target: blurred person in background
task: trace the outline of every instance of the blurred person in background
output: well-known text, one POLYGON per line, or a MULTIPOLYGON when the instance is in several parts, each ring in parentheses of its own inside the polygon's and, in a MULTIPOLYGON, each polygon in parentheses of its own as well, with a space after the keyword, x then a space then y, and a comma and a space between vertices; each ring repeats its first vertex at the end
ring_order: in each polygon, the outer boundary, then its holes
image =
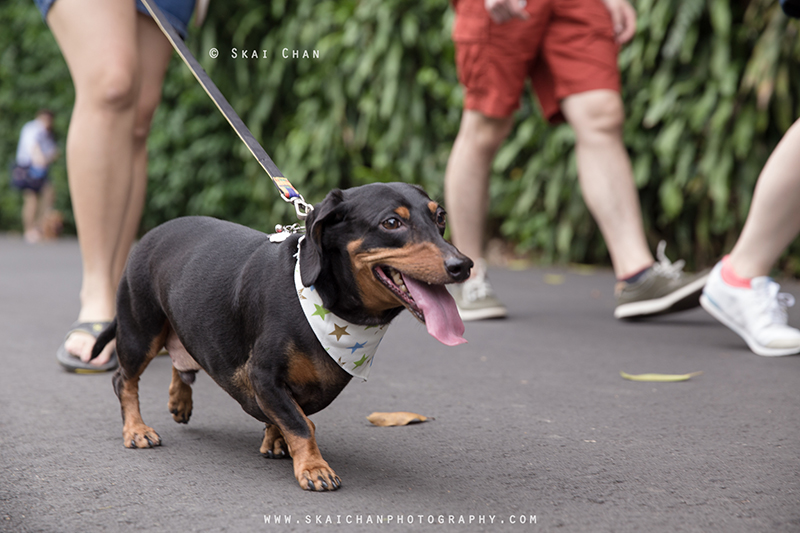
POLYGON ((12 185, 23 193, 22 219, 24 231, 24 239, 29 243, 39 242, 42 238, 45 220, 52 209, 54 201, 53 187, 49 180, 48 171, 51 164, 58 158, 59 154, 53 133, 53 112, 44 108, 37 113, 35 119, 25 124, 21 131, 16 156, 16 161, 12 171, 12 185))

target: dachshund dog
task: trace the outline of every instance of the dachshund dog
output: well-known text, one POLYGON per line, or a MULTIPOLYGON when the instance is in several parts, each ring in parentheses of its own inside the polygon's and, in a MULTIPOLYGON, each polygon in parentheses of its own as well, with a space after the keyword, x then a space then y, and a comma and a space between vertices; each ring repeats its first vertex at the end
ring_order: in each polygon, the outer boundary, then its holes
POLYGON ((295 476, 302 488, 316 491, 337 490, 342 482, 321 455, 315 439, 315 427, 308 416, 326 407, 355 376, 364 377, 384 328, 405 308, 426 325, 428 332, 446 345, 461 344, 464 326, 445 284, 467 280, 473 262, 444 240, 446 212, 419 187, 401 183, 381 183, 333 191, 308 215, 306 235, 292 234, 281 239, 235 224, 206 217, 183 217, 166 223, 147 233, 132 252, 118 290, 116 319, 97 337, 93 358, 115 337, 119 366, 112 381, 122 409, 124 446, 131 448, 148 448, 162 444, 159 435, 141 419, 137 382, 150 361, 166 346, 174 366, 168 407, 177 423, 187 423, 192 411, 192 384, 197 371, 203 369, 253 417, 267 424, 260 452, 268 457, 292 457, 295 476))

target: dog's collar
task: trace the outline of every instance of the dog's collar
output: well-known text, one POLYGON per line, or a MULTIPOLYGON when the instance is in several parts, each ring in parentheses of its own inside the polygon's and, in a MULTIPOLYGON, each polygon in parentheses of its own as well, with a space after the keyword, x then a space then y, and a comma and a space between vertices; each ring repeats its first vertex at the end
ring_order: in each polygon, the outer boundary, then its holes
POLYGON ((324 308, 322 300, 314 286, 307 287, 303 285, 300 272, 299 243, 294 276, 297 295, 307 321, 321 345, 339 366, 351 375, 366 380, 369 374, 376 351, 388 327, 388 323, 381 326, 364 326, 351 323, 341 318, 324 308))

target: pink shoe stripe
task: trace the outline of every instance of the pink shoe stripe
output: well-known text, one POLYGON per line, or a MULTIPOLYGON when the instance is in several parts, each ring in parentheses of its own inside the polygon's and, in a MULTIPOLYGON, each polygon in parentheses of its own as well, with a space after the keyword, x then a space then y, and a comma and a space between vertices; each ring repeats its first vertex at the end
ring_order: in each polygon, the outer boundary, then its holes
POLYGON ((729 255, 725 255, 722 260, 722 267, 720 271, 723 281, 727 284, 733 287, 751 289, 751 279, 739 277, 735 272, 729 262, 729 255))

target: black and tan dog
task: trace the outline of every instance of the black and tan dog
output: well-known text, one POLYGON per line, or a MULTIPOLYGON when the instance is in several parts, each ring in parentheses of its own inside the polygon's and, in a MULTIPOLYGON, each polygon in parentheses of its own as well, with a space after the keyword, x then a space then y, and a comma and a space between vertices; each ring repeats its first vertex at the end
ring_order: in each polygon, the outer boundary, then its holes
POLYGON ((204 370, 252 416, 267 424, 261 451, 266 457, 292 456, 296 478, 304 490, 336 490, 341 481, 322 457, 315 440, 315 425, 306 417, 326 407, 352 378, 321 346, 302 311, 294 276, 298 251, 302 285, 316 290, 326 310, 353 324, 378 327, 389 323, 406 307, 425 324, 430 334, 449 346, 463 342, 464 327, 444 284, 467 279, 473 262, 444 240, 445 211, 420 188, 402 183, 368 185, 331 193, 309 214, 305 238, 296 234, 276 244, 266 234, 235 224, 204 217, 188 217, 167 222, 146 234, 131 254, 117 294, 117 319, 97 338, 94 357, 115 337, 120 366, 112 380, 122 408, 124 445, 134 449, 161 445, 159 435, 142 421, 137 390, 140 375, 162 347, 166 346, 174 364, 168 407, 177 422, 187 423, 192 411, 192 387, 196 370, 204 370))

